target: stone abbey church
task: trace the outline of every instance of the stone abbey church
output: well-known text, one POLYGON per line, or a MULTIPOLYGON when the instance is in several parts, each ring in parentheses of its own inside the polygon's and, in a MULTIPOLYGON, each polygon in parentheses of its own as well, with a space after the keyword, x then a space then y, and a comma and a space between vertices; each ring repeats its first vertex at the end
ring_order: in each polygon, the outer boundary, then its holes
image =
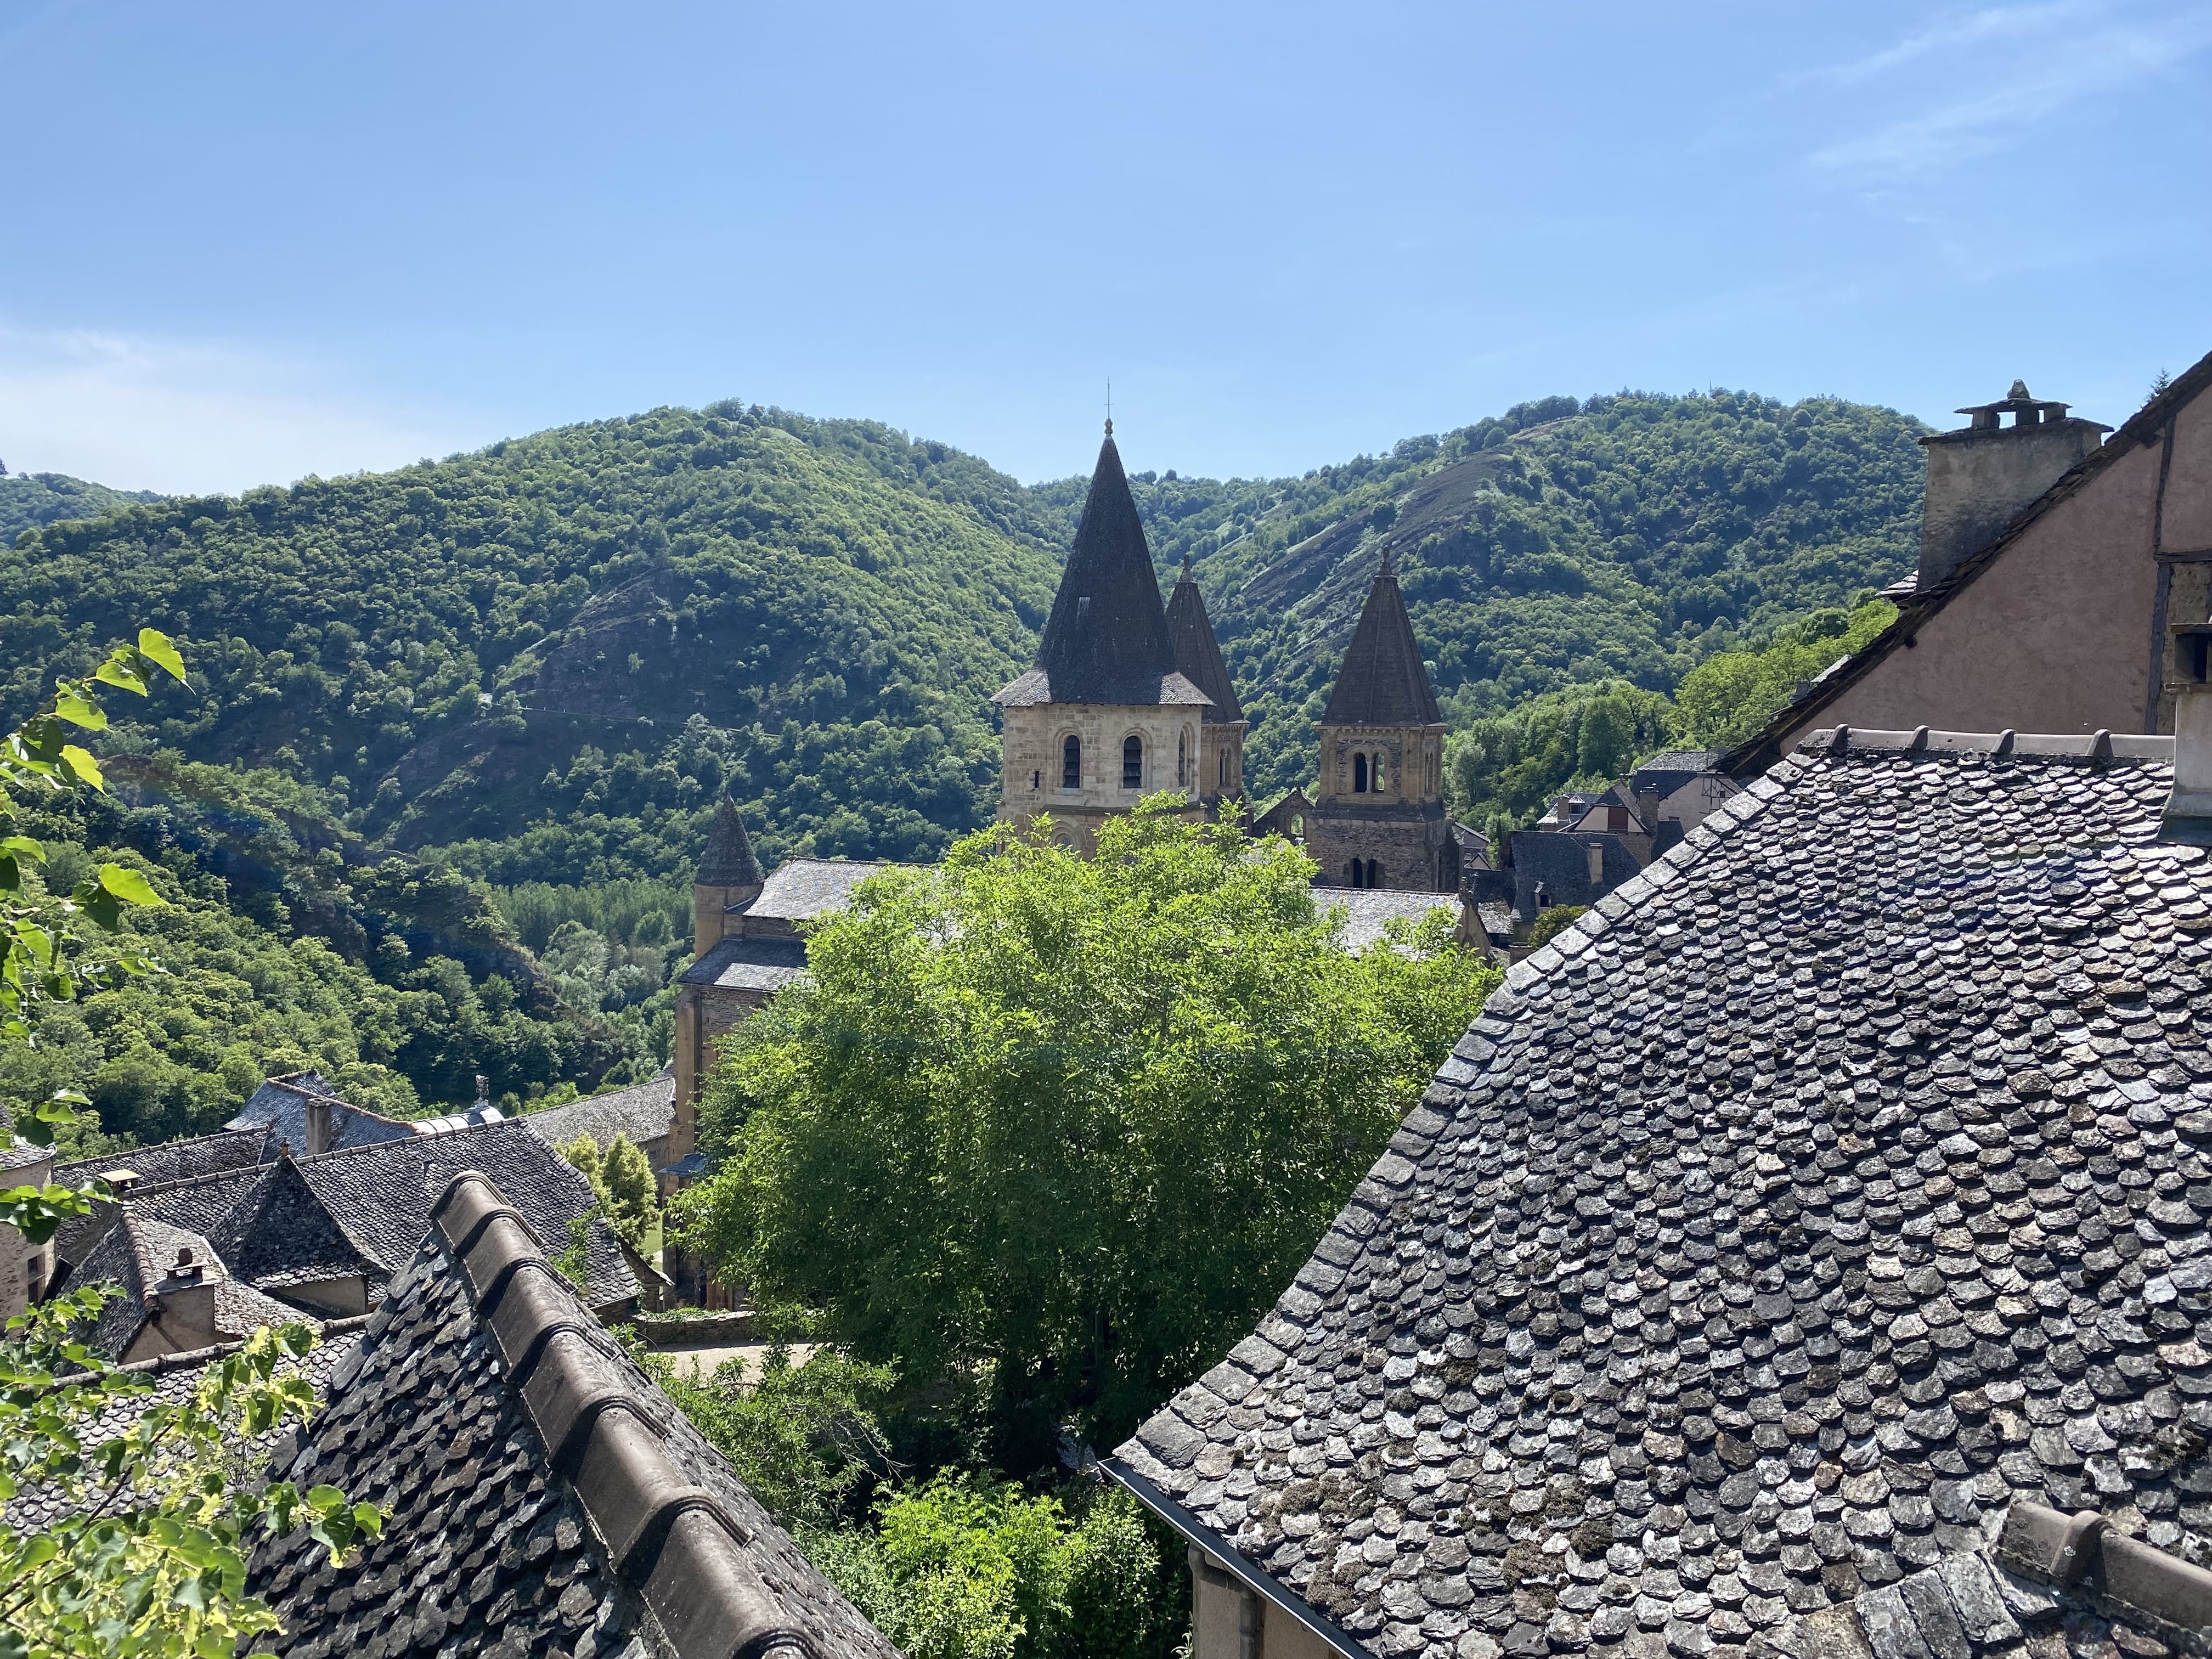
MULTIPOLYGON (((1360 890, 1346 937, 1358 949, 1377 934, 1385 917, 1455 904, 1461 878, 1460 847, 1441 797, 1443 723, 1394 572, 1387 561, 1374 580, 1322 721, 1314 793, 1297 790, 1255 817, 1245 798, 1243 750, 1247 725, 1197 584, 1187 565, 1165 605, 1109 423, 1069 557, 1031 669, 996 694, 1004 713, 1000 821, 1026 824, 1045 817, 1072 847, 1091 853, 1104 819, 1163 791, 1183 791, 1192 814, 1231 818, 1302 842, 1323 885, 1360 890)), ((793 858, 764 875, 736 806, 723 802, 694 880, 694 964, 678 978, 672 1071, 655 1085, 673 1090, 669 1175, 696 1173, 696 1094, 716 1040, 805 971, 805 924, 840 907, 882 863, 793 858)))
MULTIPOLYGON (((1243 750, 1247 725, 1188 562, 1164 608, 1148 546, 1109 425, 1078 531, 1032 668, 997 695, 1005 714, 1000 820, 1025 823, 1046 814, 1073 845, 1088 853, 1105 817, 1164 789, 1185 791, 1194 814, 1244 814, 1243 750)), ((1452 894, 1459 885, 1458 853, 1441 794, 1444 726, 1393 569, 1387 561, 1375 579, 1322 721, 1316 794, 1296 792, 1252 822, 1302 842, 1327 885, 1452 894)))

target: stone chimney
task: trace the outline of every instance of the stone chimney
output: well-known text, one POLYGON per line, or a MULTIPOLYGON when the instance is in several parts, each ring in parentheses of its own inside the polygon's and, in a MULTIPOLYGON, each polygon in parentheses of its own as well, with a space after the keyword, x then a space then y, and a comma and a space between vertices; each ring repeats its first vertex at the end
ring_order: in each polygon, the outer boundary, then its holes
POLYGON ((336 1137, 335 1116, 332 1102, 326 1097, 309 1094, 305 1102, 305 1154, 311 1158, 331 1151, 336 1137))
POLYGON ((2034 399, 2017 379, 2005 398, 1955 411, 1972 416, 1968 428, 1921 437, 1928 456, 1917 592, 1925 592, 1941 583, 1965 560, 1990 544, 2011 520, 2100 446, 2107 426, 2067 415, 2067 404, 2034 399))
POLYGON ((217 1339, 214 1282, 202 1264, 196 1261, 191 1248, 179 1249, 176 1261, 166 1277, 153 1288, 149 1310, 160 1331, 161 1337, 172 1351, 188 1351, 212 1345, 217 1339))
POLYGON ((2174 776, 2172 788, 2162 817, 2161 841, 2197 846, 2212 845, 2212 623, 2180 625, 2173 629, 2178 665, 2183 679, 2174 703, 2174 776))

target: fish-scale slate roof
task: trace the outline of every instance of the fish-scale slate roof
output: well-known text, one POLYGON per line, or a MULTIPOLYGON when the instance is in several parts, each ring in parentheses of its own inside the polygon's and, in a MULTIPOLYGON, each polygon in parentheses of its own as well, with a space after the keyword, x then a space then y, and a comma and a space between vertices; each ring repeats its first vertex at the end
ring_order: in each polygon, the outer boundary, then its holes
POLYGON ((128 1149, 58 1166, 55 1179, 76 1187, 94 1177, 105 1180, 125 1170, 149 1185, 249 1167, 258 1162, 265 1127, 254 1125, 197 1138, 128 1149))
POLYGON ((1245 719, 1188 556, 1168 603, 1167 617, 1177 671, 1202 692, 1211 703, 1202 715, 1205 722, 1233 723, 1245 719))
POLYGON ((1388 553, 1371 586, 1320 724, 1326 726, 1401 726, 1441 724, 1443 717, 1388 553))
POLYGON ((757 885, 762 880, 760 867, 740 812, 734 802, 726 796, 719 802, 705 849, 695 876, 696 884, 711 886, 757 885))
POLYGON ((1459 902, 1454 895, 1383 889, 1353 890, 1331 887, 1317 889, 1313 896, 1316 907, 1323 911, 1340 908, 1346 913, 1341 940, 1346 949, 1358 954, 1382 941, 1386 927, 1394 919, 1418 922, 1431 912, 1442 909, 1455 920, 1459 902))
MULTIPOLYGON (((1271 1314, 1218 1365, 1121 1446, 1113 1467, 1213 1549, 1374 1655, 1815 1652, 1811 1620, 1846 1607, 1862 1632, 1926 1571, 1987 1548, 2003 1517, 2032 1504, 2095 1511, 2155 1550, 2212 1560, 2212 867, 2203 850, 2158 844, 2171 738, 1961 738, 1925 732, 1828 734, 1791 756, 1508 976, 1271 1314)), ((1884 1659, 2004 1650, 1996 1637, 1875 1645, 1884 1659)))
POLYGON ((337 1151, 409 1138, 418 1133, 416 1125, 386 1117, 341 1101, 321 1074, 309 1071, 266 1079, 225 1128, 233 1132, 258 1126, 263 1129, 262 1161, 270 1161, 287 1147, 296 1157, 307 1152, 307 1108, 312 1097, 330 1102, 332 1139, 324 1152, 337 1151))
POLYGON ((725 936, 679 976, 679 983, 773 994, 804 975, 807 960, 806 941, 795 936, 758 938, 725 936))
POLYGON ((1103 444, 1074 539, 1042 634, 1034 667, 997 694, 997 701, 1010 707, 1053 702, 1123 705, 1205 704, 1209 699, 1179 668, 1142 524, 1109 431, 1103 444))
POLYGON ((248 1564, 248 1589, 268 1600, 284 1627, 252 1649, 317 1659, 333 1655, 626 1656, 710 1659, 896 1659, 896 1650, 817 1573, 713 1449, 597 1323, 482 1176, 462 1176, 438 1204, 436 1224, 329 1385, 327 1407, 272 1460, 272 1472, 299 1483, 329 1481, 386 1510, 384 1531, 340 1568, 301 1534, 260 1547, 248 1564))
POLYGON ((586 1134, 604 1151, 618 1134, 640 1146, 666 1137, 672 1130, 675 1115, 675 1083, 672 1064, 642 1083, 526 1115, 522 1121, 556 1149, 586 1134))
MULTIPOLYGON (((275 1293, 301 1281, 362 1273, 374 1293, 410 1258, 428 1224, 430 1204, 456 1172, 471 1167, 493 1174, 540 1237, 556 1251, 566 1248, 570 1219, 589 1213, 595 1201, 587 1181, 520 1119, 471 1127, 165 1185, 136 1189, 119 1206, 102 1205, 95 1219, 103 1235, 120 1212, 203 1234, 235 1274, 275 1293)), ((640 1295, 640 1285, 605 1220, 594 1216, 588 1224, 583 1269, 586 1295, 594 1308, 612 1310, 640 1295)), ((89 1261, 68 1276, 70 1285, 93 1282, 89 1261)))
MULTIPOLYGON (((75 1285, 109 1285, 114 1292, 80 1334, 82 1340, 112 1360, 126 1354, 149 1322, 161 1324, 164 1308, 161 1293, 185 1251, 204 1278, 211 1282, 215 1336, 224 1340, 240 1340, 262 1326, 295 1321, 314 1323, 251 1285, 234 1278, 209 1240, 194 1231, 125 1212, 106 1232, 71 1279, 75 1285)), ((175 1326, 168 1326, 173 1345, 175 1326)))

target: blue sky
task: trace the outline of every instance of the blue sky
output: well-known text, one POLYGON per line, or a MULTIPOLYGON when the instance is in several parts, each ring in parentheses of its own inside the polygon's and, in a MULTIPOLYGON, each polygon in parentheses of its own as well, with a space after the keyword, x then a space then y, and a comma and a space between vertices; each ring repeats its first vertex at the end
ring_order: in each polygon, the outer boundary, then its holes
POLYGON ((1087 467, 1109 378, 1129 465, 1225 474, 1294 472, 1554 392, 1724 386, 1880 401, 1949 425, 1951 407, 1999 395, 2014 376, 2110 422, 2212 346, 2212 3, 2084 0, 1951 9, 1915 5, 975 6, 181 5, 0 1, 0 461, 131 487, 213 490, 404 463, 562 422, 734 396, 823 415, 866 416, 963 447, 1027 480, 1087 467))

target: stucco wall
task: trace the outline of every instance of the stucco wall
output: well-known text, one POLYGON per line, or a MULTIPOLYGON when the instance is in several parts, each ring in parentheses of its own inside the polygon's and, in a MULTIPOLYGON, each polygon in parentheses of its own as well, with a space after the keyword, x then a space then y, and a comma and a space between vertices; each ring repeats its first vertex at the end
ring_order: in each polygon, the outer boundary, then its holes
MULTIPOLYGON (((2173 453, 2166 482, 2161 529, 2161 548, 2168 556, 2212 552, 2212 396, 2199 396, 2180 412, 2175 425, 2173 453)), ((2202 617, 2177 619, 2201 622, 2202 617)))
POLYGON ((2152 511, 2158 480, 2160 448, 2154 444, 2119 457, 2085 487, 2047 513, 1919 629, 1912 648, 1899 647, 1805 725, 1826 726, 1840 722, 1867 729, 2014 730, 2033 732, 2139 732, 2144 729, 2157 576, 2151 552, 2152 511))
MULTIPOLYGON (((1205 1574, 1193 1574, 1193 1620, 1191 1659, 1243 1659, 1240 1618, 1241 1587, 1214 1583, 1205 1574)), ((1255 1648, 1259 1659, 1339 1659, 1333 1649, 1317 1636, 1264 1599, 1255 1598, 1260 1621, 1259 1639, 1255 1648)))

